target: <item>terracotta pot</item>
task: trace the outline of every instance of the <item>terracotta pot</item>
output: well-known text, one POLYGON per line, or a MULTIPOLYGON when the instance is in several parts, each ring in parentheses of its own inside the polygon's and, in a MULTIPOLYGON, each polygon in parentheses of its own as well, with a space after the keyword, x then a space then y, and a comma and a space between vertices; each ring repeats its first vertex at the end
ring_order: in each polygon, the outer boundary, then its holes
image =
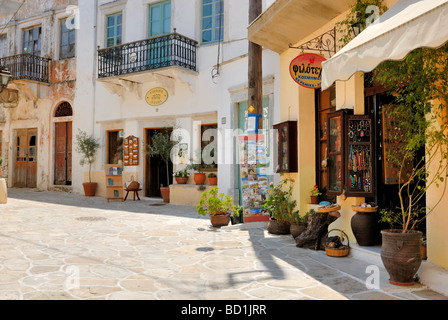
POLYGON ((188 177, 175 177, 175 179, 178 185, 179 184, 186 184, 188 180, 188 177))
POLYGON ((90 197, 95 196, 97 187, 97 183, 91 182, 93 183, 83 183, 84 192, 85 196, 86 196, 90 197))
POLYGON ((289 234, 290 232, 290 223, 278 223, 278 221, 276 220, 270 219, 272 220, 269 220, 267 228, 268 232, 272 234, 278 234, 282 235, 289 234))
POLYGON ((2 168, 0 166, 0 177, 2 174, 2 168))
POLYGON ((165 203, 169 203, 170 197, 170 191, 169 187, 161 187, 160 189, 162 196, 163 200, 165 203))
POLYGON ((210 221, 213 227, 217 228, 228 225, 230 221, 230 214, 219 214, 215 215, 210 215, 210 221))
POLYGON ((319 204, 319 197, 317 196, 310 196, 311 200, 311 204, 319 204))
POLYGON ((213 186, 216 186, 217 184, 217 177, 209 177, 209 184, 213 186))
POLYGON ((290 226, 290 232, 293 237, 294 238, 295 238, 300 235, 300 234, 306 230, 306 225, 294 223, 291 223, 290 226))
POLYGON ((377 222, 378 220, 374 212, 358 212, 352 216, 351 221, 351 227, 358 244, 361 246, 371 246, 375 244, 376 237, 377 233, 377 222))
POLYGON ((422 259, 425 260, 427 260, 427 247, 423 245, 420 246, 420 247, 422 259))
POLYGON ((418 231, 411 231, 406 233, 402 233, 402 230, 381 230, 382 240, 381 257, 384 265, 390 277, 389 282, 395 285, 408 286, 414 284, 414 277, 418 270, 421 264, 422 258, 420 249, 422 233, 418 231))
POLYGON ((194 173, 194 180, 196 185, 199 185, 204 184, 205 180, 206 180, 206 176, 205 173, 194 173))

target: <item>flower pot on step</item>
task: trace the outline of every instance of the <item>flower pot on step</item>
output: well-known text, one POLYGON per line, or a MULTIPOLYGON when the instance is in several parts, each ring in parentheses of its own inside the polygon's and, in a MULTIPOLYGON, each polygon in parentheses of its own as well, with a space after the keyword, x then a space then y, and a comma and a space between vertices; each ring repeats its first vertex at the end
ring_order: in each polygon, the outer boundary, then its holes
POLYGON ((97 183, 93 182, 88 182, 90 183, 83 183, 84 192, 85 196, 91 197, 95 196, 97 187, 97 183))
POLYGON ((163 200, 165 203, 169 203, 170 197, 170 191, 169 187, 161 187, 160 189, 162 196, 163 200))
POLYGON ((194 173, 194 180, 196 185, 199 185, 204 184, 205 180, 206 180, 206 176, 205 173, 194 173))

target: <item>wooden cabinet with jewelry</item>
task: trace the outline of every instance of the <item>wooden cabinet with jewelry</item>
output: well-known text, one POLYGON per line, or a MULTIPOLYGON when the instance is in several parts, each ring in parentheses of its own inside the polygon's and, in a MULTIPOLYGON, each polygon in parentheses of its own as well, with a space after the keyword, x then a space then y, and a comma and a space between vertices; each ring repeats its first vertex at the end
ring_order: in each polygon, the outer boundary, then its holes
POLYGON ((373 118, 369 115, 350 115, 346 117, 345 125, 346 129, 345 157, 346 161, 345 180, 346 196, 369 197, 374 197, 374 166, 374 152, 373 148, 374 138, 374 129, 373 118))

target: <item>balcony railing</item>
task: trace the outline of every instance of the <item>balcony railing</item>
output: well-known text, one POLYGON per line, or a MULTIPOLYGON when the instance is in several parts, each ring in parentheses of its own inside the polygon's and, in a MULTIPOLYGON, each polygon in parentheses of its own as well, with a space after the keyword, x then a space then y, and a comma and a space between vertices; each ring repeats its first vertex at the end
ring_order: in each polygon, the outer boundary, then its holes
POLYGON ((49 83, 49 65, 50 59, 37 56, 31 54, 23 53, 25 54, 20 54, 3 58, 0 58, 0 65, 7 68, 11 72, 12 76, 12 80, 29 80, 41 82, 45 83, 49 83))
POLYGON ((196 54, 197 42, 175 32, 168 34, 117 46, 98 50, 98 77, 101 78, 128 74, 162 68, 172 66, 179 66, 191 70, 196 71, 196 54))

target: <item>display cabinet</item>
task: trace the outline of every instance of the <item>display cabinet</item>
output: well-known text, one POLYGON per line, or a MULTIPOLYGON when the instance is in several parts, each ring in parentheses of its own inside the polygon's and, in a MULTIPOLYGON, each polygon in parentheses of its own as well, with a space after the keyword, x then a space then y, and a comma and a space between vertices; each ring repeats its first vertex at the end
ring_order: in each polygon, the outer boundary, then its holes
POLYGON ((119 165, 110 165, 108 164, 105 166, 106 170, 106 183, 107 199, 108 203, 111 200, 118 200, 123 201, 123 189, 122 172, 123 168, 119 165))
POLYGON ((369 115, 348 115, 345 124, 346 130, 345 157, 346 161, 345 180, 345 184, 346 196, 370 197, 374 196, 374 181, 375 174, 374 170, 375 166, 373 145, 374 141, 374 129, 373 118, 369 115))
POLYGON ((346 116, 352 113, 352 110, 348 109, 342 109, 334 112, 328 113, 327 120, 327 140, 328 144, 327 149, 328 153, 327 164, 327 174, 328 188, 327 193, 331 195, 341 195, 345 187, 345 167, 344 138, 346 134, 345 122, 346 116))
POLYGON ((273 126, 274 129, 277 130, 278 144, 278 150, 277 173, 293 173, 298 172, 298 156, 297 152, 298 148, 297 143, 297 121, 288 121, 273 126))

